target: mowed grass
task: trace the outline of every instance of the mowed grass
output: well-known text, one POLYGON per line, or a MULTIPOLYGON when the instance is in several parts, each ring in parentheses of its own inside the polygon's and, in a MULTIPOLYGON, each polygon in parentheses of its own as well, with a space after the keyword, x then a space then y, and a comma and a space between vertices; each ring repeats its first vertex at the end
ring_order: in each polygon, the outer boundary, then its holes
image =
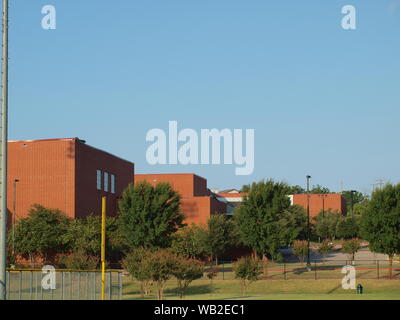
MULTIPOLYGON (((184 299, 195 300, 201 299, 206 300, 239 299, 256 300, 400 300, 400 280, 362 280, 358 282, 362 284, 364 288, 364 294, 360 295, 356 294, 355 290, 343 290, 341 284, 341 279, 332 280, 260 280, 251 284, 245 297, 241 296, 240 283, 238 280, 214 280, 212 284, 207 280, 195 280, 188 288, 184 299)), ((136 299, 143 299, 140 294, 138 283, 126 276, 124 280, 123 299, 131 300, 136 299)), ((176 300, 180 299, 177 293, 176 280, 171 280, 167 282, 164 294, 166 300, 176 300)), ((156 299, 155 295, 144 298, 145 299, 156 299)), ((155 287, 152 291, 155 293, 155 287)))

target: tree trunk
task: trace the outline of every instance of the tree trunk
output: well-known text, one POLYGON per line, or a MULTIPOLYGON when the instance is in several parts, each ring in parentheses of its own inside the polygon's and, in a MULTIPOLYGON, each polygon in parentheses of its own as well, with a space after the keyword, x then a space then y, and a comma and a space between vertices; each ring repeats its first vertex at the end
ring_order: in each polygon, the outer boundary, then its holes
POLYGON ((393 259, 393 255, 389 255, 389 278, 392 279, 392 273, 393 259))
POLYGON ((268 277, 268 258, 264 253, 263 255, 262 261, 263 269, 263 273, 265 277, 268 277))

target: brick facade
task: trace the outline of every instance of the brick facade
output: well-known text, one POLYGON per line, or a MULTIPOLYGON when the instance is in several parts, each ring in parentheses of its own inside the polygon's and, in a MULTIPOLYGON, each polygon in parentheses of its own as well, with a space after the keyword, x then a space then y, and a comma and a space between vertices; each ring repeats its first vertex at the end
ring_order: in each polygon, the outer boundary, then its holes
POLYGON ((29 210, 33 204, 39 204, 46 207, 59 209, 72 218, 84 217, 92 213, 101 214, 101 196, 107 196, 107 214, 112 216, 116 214, 116 205, 117 199, 128 185, 134 181, 134 164, 88 145, 83 141, 77 138, 63 139, 10 141, 8 145, 9 149, 8 158, 8 187, 7 204, 9 212, 13 212, 15 197, 16 213, 16 219, 26 217, 29 210), (111 174, 116 177, 115 193, 97 189, 97 170, 102 170, 102 186, 104 186, 104 172, 109 173, 109 185, 111 174), (14 179, 20 180, 16 184, 16 196, 14 197, 14 179))
POLYGON ((226 204, 217 200, 215 196, 207 189, 207 180, 194 174, 135 174, 135 183, 142 181, 146 181, 154 185, 161 182, 167 182, 182 196, 181 203, 181 209, 186 218, 185 223, 189 224, 193 223, 200 224, 205 224, 211 215, 215 213, 226 213, 226 204))

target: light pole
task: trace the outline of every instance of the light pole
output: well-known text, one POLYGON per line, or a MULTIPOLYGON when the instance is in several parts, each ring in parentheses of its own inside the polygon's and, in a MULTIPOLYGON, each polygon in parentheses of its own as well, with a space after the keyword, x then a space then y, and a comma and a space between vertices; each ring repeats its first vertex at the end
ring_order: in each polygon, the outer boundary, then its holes
POLYGON ((354 193, 358 192, 354 190, 349 191, 351 192, 351 215, 354 220, 354 193))
POLYGON ((307 242, 307 267, 308 271, 311 271, 310 254, 310 195, 309 184, 311 177, 312 176, 308 175, 306 176, 307 182, 307 227, 308 231, 307 242))
POLYGON ((16 213, 17 189, 17 184, 19 181, 19 179, 14 179, 13 184, 13 214, 12 229, 13 247, 13 255, 15 255, 15 231, 16 213))
POLYGON ((2 9, 3 13, 2 18, 2 85, 1 118, 1 140, 0 144, 1 148, 0 157, 0 231, 0 300, 6 300, 6 261, 7 255, 6 251, 7 247, 6 239, 7 225, 7 153, 8 131, 8 0, 2 0, 2 9))

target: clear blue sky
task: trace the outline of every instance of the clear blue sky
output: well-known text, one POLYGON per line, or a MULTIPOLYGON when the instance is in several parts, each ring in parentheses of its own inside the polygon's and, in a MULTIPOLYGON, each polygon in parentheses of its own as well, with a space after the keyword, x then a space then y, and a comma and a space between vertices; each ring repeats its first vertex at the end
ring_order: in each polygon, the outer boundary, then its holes
POLYGON ((320 184, 338 191, 342 181, 345 188, 368 192, 376 179, 383 178, 395 182, 400 180, 399 118, 400 114, 400 0, 305 0, 301 1, 233 0, 83 0, 10 0, 10 139, 26 139, 72 137, 79 136, 90 144, 135 162, 137 173, 170 172, 194 172, 207 178, 209 186, 217 188, 239 187, 243 184, 269 177, 304 186, 306 173, 313 176, 312 184, 320 184), (180 128, 244 128, 255 128, 255 170, 251 176, 234 176, 234 166, 149 166, 145 159, 147 131, 153 128, 167 129, 169 120, 177 120, 180 128), (350 4, 357 8, 357 31, 346 31, 341 28, 341 7, 350 4), (41 7, 50 4, 57 8, 57 30, 46 31, 41 28, 41 7))

